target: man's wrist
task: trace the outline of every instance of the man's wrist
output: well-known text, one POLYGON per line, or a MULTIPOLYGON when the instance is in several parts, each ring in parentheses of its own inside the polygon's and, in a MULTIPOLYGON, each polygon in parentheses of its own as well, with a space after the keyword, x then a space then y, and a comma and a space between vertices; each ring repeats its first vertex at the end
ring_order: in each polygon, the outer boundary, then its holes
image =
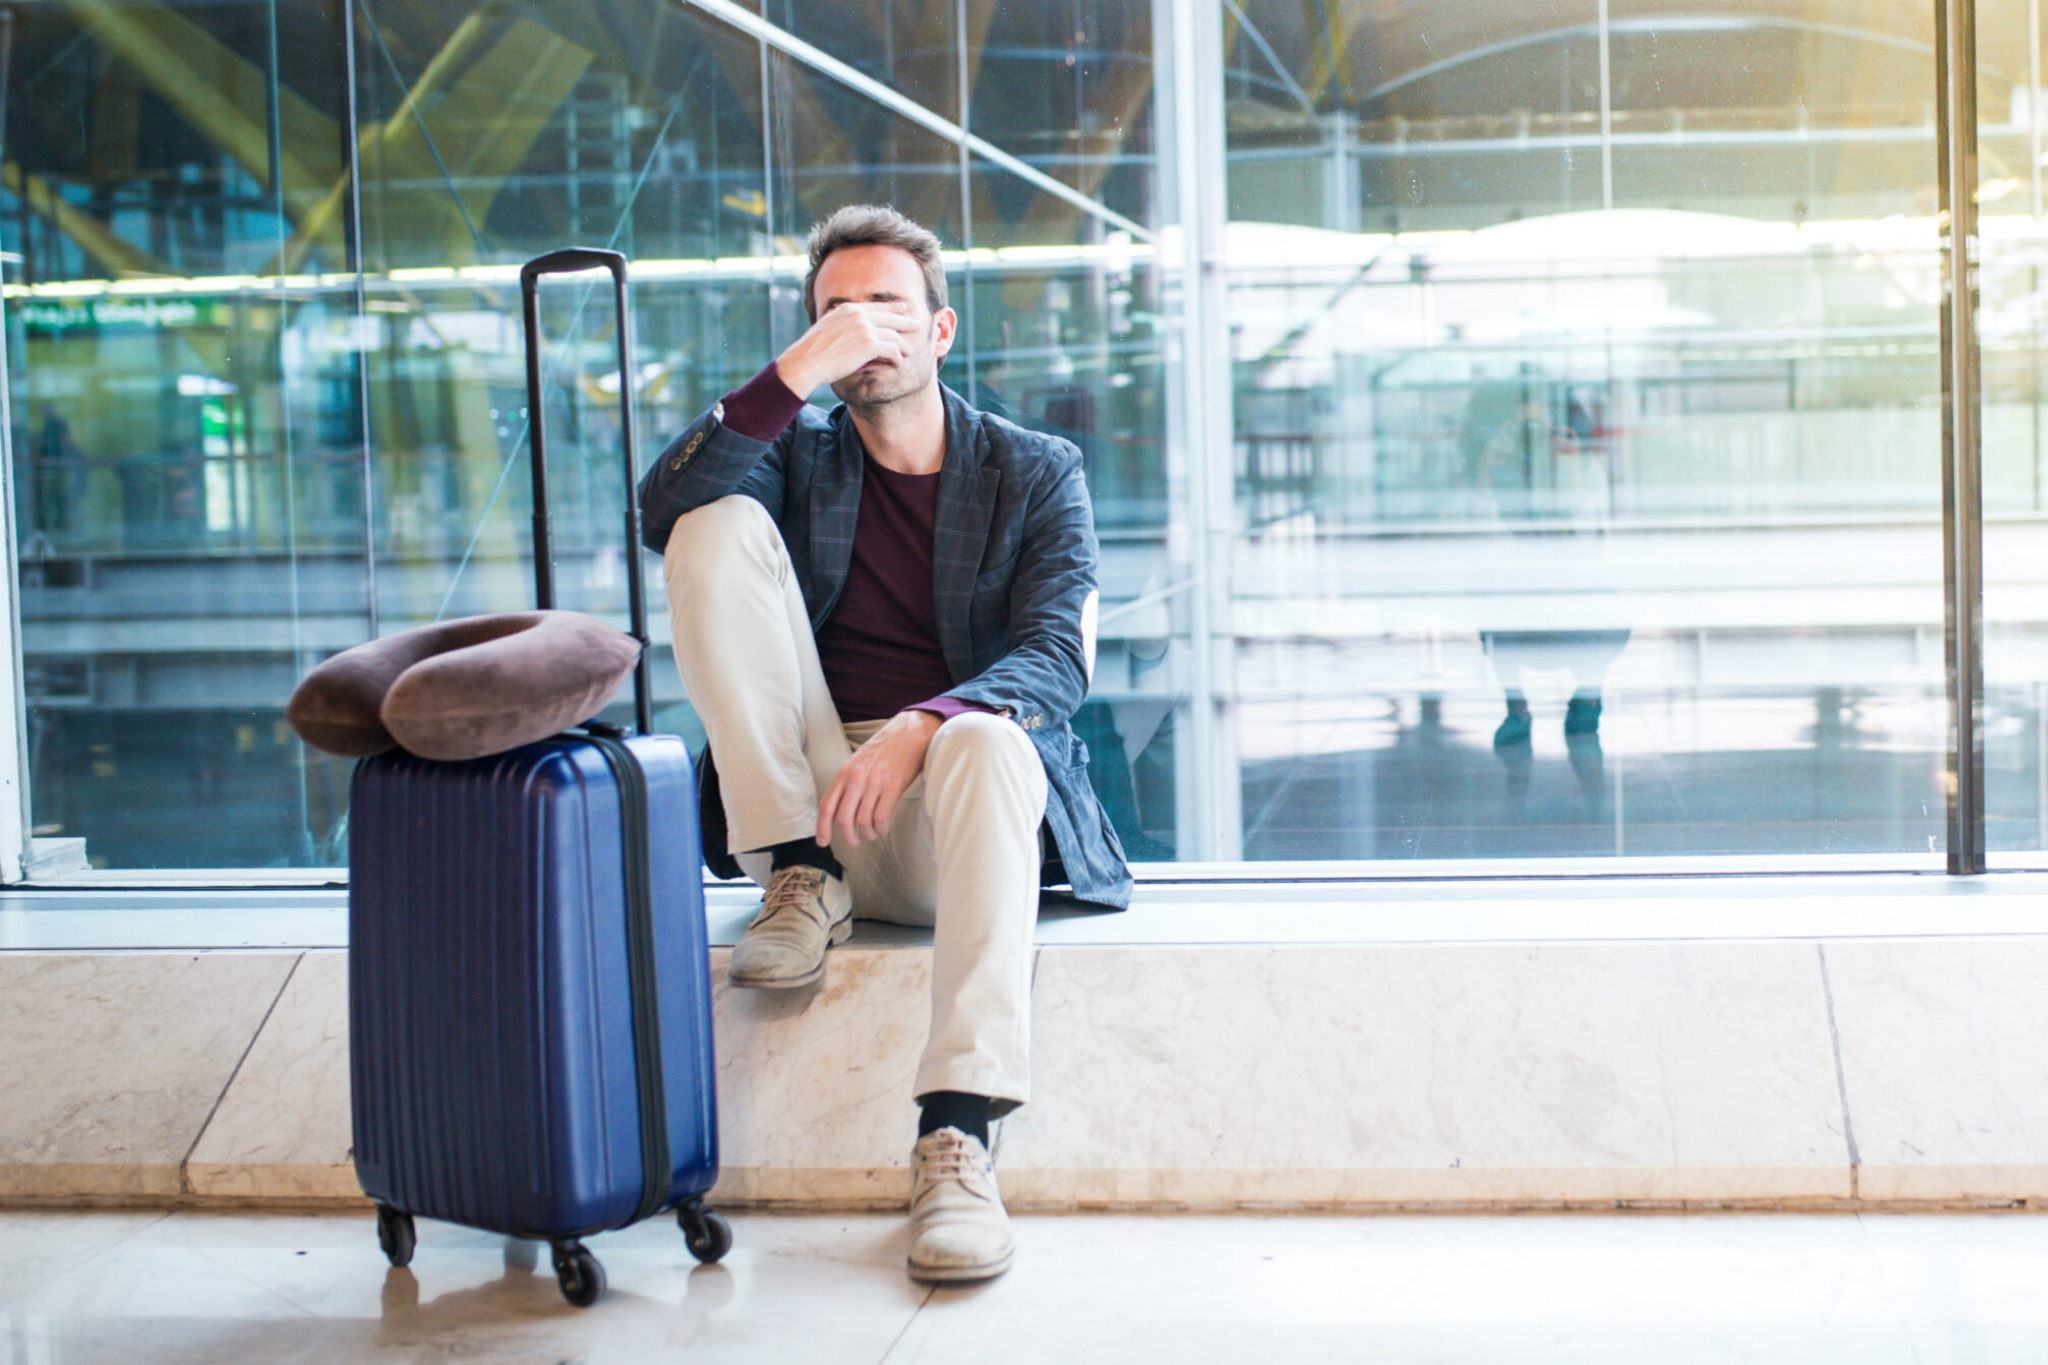
POLYGON ((941 724, 963 714, 979 713, 983 714, 992 713, 992 708, 979 703, 943 694, 909 708, 932 716, 941 724))
POLYGON ((790 392, 807 399, 822 381, 815 378, 799 364, 791 362, 786 353, 771 364, 777 376, 790 392))

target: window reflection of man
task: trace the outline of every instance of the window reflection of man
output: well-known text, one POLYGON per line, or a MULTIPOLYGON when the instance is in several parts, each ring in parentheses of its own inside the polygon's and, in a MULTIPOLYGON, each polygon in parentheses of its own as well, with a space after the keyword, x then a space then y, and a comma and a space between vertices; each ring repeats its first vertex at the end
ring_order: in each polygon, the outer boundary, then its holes
POLYGON ((81 453, 67 421, 50 404, 42 407, 41 422, 34 441, 34 528, 53 533, 68 531, 72 524, 75 493, 82 484, 81 453))
MULTIPOLYGON (((1587 400, 1571 386, 1555 385, 1526 368, 1519 376, 1476 384, 1459 422, 1458 441, 1465 477, 1502 521, 1546 526, 1539 543, 1553 566, 1591 567, 1597 580, 1606 509, 1604 496, 1590 504, 1586 464, 1598 454, 1599 422, 1587 400)), ((1535 723, 1526 689, 1529 672, 1569 673, 1572 689, 1562 721, 1568 756, 1582 785, 1594 796, 1604 785, 1604 763, 1599 737, 1606 673, 1632 637, 1628 628, 1536 630, 1483 629, 1482 643, 1505 696, 1506 714, 1493 735, 1493 747, 1514 776, 1525 779, 1535 723)), ((1581 605, 1606 598, 1580 582, 1576 595, 1581 605)))

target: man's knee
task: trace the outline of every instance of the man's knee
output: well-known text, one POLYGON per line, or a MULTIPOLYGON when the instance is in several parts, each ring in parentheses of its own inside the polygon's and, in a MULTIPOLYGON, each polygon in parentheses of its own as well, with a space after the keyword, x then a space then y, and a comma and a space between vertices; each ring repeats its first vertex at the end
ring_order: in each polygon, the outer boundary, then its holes
POLYGON ((972 767, 992 766, 1029 775, 1042 772, 1042 765, 1030 740, 1013 721, 990 713, 974 711, 961 713, 944 721, 934 734, 927 753, 927 764, 950 767, 964 763, 972 767))
POLYGON ((712 571, 751 561, 772 567, 781 536, 766 508, 753 497, 734 493, 680 515, 672 529, 664 551, 664 577, 671 581, 694 572, 712 571))

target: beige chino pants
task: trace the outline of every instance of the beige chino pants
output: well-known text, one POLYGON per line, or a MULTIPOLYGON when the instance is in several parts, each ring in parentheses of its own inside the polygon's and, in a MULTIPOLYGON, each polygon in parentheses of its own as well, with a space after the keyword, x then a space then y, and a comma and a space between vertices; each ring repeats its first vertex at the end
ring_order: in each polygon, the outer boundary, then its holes
MULTIPOLYGON (((832 849, 846 871, 856 917, 933 928, 932 1019, 914 1093, 949 1090, 990 1096, 998 1115, 1028 1099, 1031 950, 1038 902, 1039 831, 1047 803, 1047 778, 1036 750, 1015 722, 982 712, 945 720, 932 738, 923 769, 896 806, 888 834, 853 847, 836 838, 832 849)), ((815 834, 819 800, 851 753, 886 722, 842 725, 827 688, 800 587, 779 530, 760 502, 734 494, 680 517, 666 545, 664 571, 678 670, 718 765, 730 839, 735 855, 815 834)), ((765 885, 769 858, 761 853, 739 859, 750 877, 765 885)))

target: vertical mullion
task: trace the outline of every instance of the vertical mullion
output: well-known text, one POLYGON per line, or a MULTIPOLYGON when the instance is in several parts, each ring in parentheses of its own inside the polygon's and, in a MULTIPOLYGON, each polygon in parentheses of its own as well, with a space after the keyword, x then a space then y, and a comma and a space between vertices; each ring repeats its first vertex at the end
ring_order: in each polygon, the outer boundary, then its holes
POLYGON ((1197 771, 1179 777, 1194 795, 1178 838, 1179 859, 1229 863, 1242 857, 1241 788, 1234 738, 1220 721, 1229 675, 1221 654, 1229 645, 1234 419, 1223 237, 1227 138, 1223 121, 1222 0, 1161 0, 1155 7, 1155 36, 1163 26, 1170 36, 1171 138, 1165 143, 1174 162, 1175 218, 1179 226, 1180 258, 1161 262, 1180 273, 1179 365, 1176 404, 1187 523, 1185 571, 1193 582, 1190 601, 1189 742, 1185 750, 1197 771))
MULTIPOLYGON (((313 665, 304 648, 301 549, 298 536, 292 376, 287 371, 285 338, 290 324, 291 299, 285 270, 280 269, 274 294, 279 320, 275 350, 279 418, 275 436, 283 511, 283 534, 290 607, 289 631, 293 672, 299 673, 313 665)), ((279 71, 279 0, 270 0, 266 8, 265 99, 268 186, 275 213, 275 241, 278 261, 288 260, 288 236, 282 165, 281 89, 279 71)), ((312 854, 308 754, 304 744, 294 746, 299 838, 305 852, 312 854)), ((269 358, 260 356, 250 362, 260 366, 269 358)), ((254 535, 253 514, 246 534, 254 535)), ((253 427, 253 417, 244 416, 253 427)))
POLYGON ((955 0, 957 99, 957 123, 963 133, 957 144, 961 209, 961 229, 963 256, 963 294, 959 342, 968 359, 967 370, 968 401, 971 406, 979 406, 978 374, 982 362, 976 345, 974 248, 973 195, 971 153, 966 134, 971 132, 969 62, 966 0, 955 0))
MULTIPOLYGON (((344 221, 344 271, 353 276, 353 300, 358 326, 367 317, 366 262, 362 228, 358 74, 356 64, 355 0, 339 0, 343 49, 342 152, 347 178, 347 205, 344 221)), ((370 414, 370 377, 367 347, 355 348, 358 386, 357 409, 360 426, 360 454, 366 595, 367 638, 374 639, 380 634, 379 584, 376 566, 375 472, 370 414)))
MULTIPOLYGON (((773 148, 772 82, 773 78, 770 48, 765 40, 759 40, 760 97, 761 101, 761 163, 764 224, 767 250, 766 281, 766 328, 771 356, 779 354, 781 347, 778 331, 776 246, 777 202, 773 148)), ((805 301, 806 317, 809 301, 805 301)))
POLYGON ((1949 710, 1947 869, 1952 874, 1975 874, 1985 869, 1982 703, 1982 483, 1979 396, 1980 370, 1975 318, 1979 257, 1975 202, 1977 133, 1974 0, 1935 0, 1936 44, 1938 201, 1942 274, 1940 361, 1942 369, 1945 655, 1949 710))
POLYGON ((1602 209, 1610 211, 1614 208, 1613 181, 1612 92, 1610 39, 1611 30, 1608 0, 1598 0, 1597 15, 1599 75, 1599 118, 1602 182, 1602 209))
MULTIPOLYGON (((0 800, 0 883, 20 882, 26 875, 32 826, 27 714, 19 592, 20 581, 14 479, 14 427, 11 400, 11 365, 6 315, 0 307, 0 553, 6 581, 0 587, 4 600, 6 637, 0 640, 0 690, 13 706, 13 723, 0 728, 0 793, 13 786, 11 797, 0 800)), ((0 149, 4 149, 15 17, 12 6, 0 8, 0 149)), ((24 206, 22 248, 24 263, 27 257, 27 167, 22 166, 19 197, 24 206)))
POLYGON ((2040 0, 2028 0, 2028 154, 2031 212, 2037 221, 2043 216, 2042 151, 2042 122, 2040 104, 2041 78, 2040 49, 2041 45, 2040 0))

